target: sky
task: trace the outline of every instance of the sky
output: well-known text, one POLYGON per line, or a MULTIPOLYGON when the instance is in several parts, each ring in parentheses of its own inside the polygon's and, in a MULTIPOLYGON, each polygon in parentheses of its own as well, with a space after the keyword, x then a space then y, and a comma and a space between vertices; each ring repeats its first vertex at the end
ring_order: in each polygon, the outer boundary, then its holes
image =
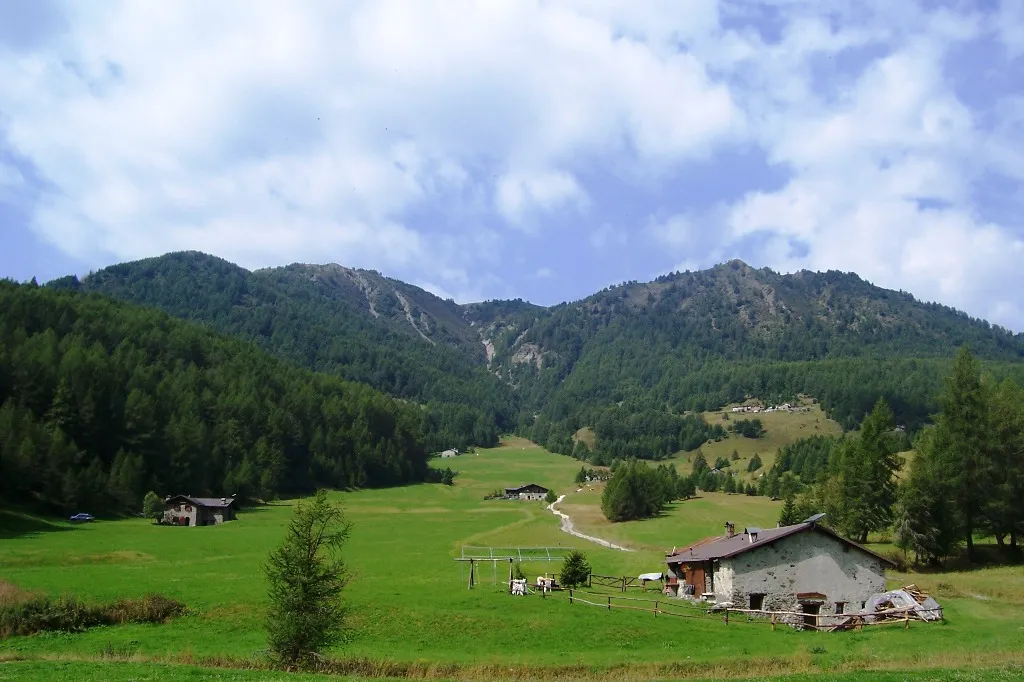
POLYGON ((626 0, 434 0, 86 2, 0 1, 0 277, 47 279, 179 250, 202 250, 252 269, 307 261, 373 269, 461 302, 516 297, 547 305, 583 297, 614 283, 703 268, 734 258, 787 273, 803 269, 853 271, 873 283, 953 306, 1016 331, 1024 331, 1024 7, 1020 0, 626 0))

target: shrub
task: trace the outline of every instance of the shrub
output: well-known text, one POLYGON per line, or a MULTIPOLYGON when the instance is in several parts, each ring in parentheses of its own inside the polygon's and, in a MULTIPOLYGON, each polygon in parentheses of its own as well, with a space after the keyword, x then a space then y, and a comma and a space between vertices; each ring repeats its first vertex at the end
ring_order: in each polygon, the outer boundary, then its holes
POLYGON ((143 502, 143 515, 147 518, 149 518, 160 521, 164 515, 164 507, 163 500, 153 491, 149 491, 145 496, 143 502))
POLYGON ((513 579, 517 580, 521 580, 527 578, 523 570, 520 562, 516 562, 513 564, 512 573, 513 579))
POLYGON ((903 552, 892 550, 881 552, 883 557, 893 562, 896 571, 903 572, 907 572, 910 568, 908 560, 903 552))
POLYGON ((583 553, 577 550, 572 550, 566 557, 561 568, 559 579, 560 584, 565 587, 574 587, 587 584, 591 571, 591 567, 583 553))
POLYGON ((63 596, 55 599, 44 595, 33 595, 0 605, 0 639, 16 635, 27 635, 45 631, 80 632, 94 626, 128 623, 161 623, 185 613, 185 604, 158 594, 148 594, 140 599, 123 599, 107 604, 91 604, 70 596, 63 596))
POLYGON ((549 504, 554 503, 557 499, 557 495, 554 491, 549 489, 545 496, 544 500, 549 504))
POLYGON ((123 599, 115 601, 105 608, 108 620, 115 623, 161 623, 184 614, 186 609, 184 604, 160 594, 146 594, 140 599, 123 599))

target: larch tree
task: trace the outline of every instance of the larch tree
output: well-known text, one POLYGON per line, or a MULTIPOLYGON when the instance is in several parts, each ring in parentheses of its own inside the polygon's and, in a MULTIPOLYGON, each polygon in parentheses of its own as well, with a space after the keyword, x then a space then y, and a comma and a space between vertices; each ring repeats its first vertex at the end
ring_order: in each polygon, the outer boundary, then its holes
POLYGON ((339 505, 329 501, 326 491, 320 489, 314 497, 297 505, 282 544, 271 553, 264 568, 269 584, 270 605, 266 622, 270 647, 276 659, 286 666, 308 667, 321 651, 340 642, 344 637, 346 609, 341 598, 349 574, 340 552, 350 533, 351 526, 339 505))

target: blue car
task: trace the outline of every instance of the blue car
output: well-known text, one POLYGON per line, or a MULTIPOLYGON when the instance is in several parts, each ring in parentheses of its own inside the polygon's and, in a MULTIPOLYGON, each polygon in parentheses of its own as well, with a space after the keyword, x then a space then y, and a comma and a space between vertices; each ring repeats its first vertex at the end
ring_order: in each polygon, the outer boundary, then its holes
POLYGON ((90 514, 86 513, 79 513, 69 517, 69 521, 82 522, 89 522, 94 521, 94 517, 90 514))

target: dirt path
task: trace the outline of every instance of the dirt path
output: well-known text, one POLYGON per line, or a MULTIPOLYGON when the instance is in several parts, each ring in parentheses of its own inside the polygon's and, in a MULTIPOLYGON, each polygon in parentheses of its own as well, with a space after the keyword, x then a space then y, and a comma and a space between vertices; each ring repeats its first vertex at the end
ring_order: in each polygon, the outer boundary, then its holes
POLYGON ((554 502, 547 507, 552 513, 560 517, 562 531, 574 536, 603 546, 612 549, 629 552, 633 550, 615 544, 605 540, 584 534, 576 530, 571 518, 566 514, 554 507, 564 500, 565 496, 564 493, 554 502))

